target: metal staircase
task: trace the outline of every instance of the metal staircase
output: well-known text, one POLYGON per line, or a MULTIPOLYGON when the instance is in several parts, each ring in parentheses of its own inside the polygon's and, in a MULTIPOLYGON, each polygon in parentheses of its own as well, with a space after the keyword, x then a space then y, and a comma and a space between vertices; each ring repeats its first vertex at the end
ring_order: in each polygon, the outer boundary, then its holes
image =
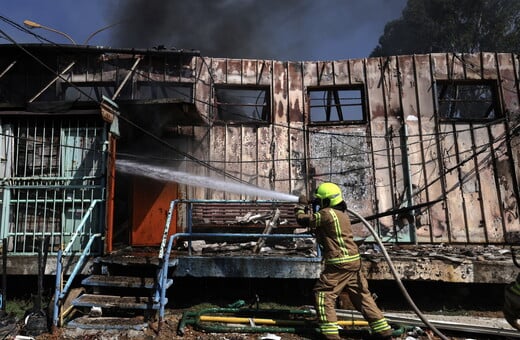
POLYGON ((64 271, 63 262, 64 258, 71 255, 71 248, 84 226, 83 219, 64 251, 59 250, 57 254, 56 282, 55 297, 52 305, 53 309, 52 324, 53 329, 64 324, 63 320, 69 312, 75 308, 83 310, 88 316, 80 317, 67 322, 66 328, 83 328, 104 330, 113 328, 117 329, 144 328, 151 319, 158 314, 159 329, 164 321, 165 307, 168 301, 166 291, 172 284, 174 280, 168 278, 170 268, 177 266, 178 259, 170 260, 170 255, 174 237, 167 238, 175 204, 172 200, 164 229, 163 238, 159 249, 143 251, 129 248, 94 259, 94 274, 82 280, 81 284, 85 289, 86 293, 76 297, 68 308, 63 308, 75 279, 86 263, 92 245, 96 239, 100 238, 101 234, 92 235, 84 248, 69 277, 63 282, 64 271))
POLYGON ((72 301, 72 306, 83 311, 86 315, 75 319, 67 323, 66 327, 89 329, 105 329, 133 328, 139 330, 147 327, 148 322, 152 320, 159 314, 160 323, 164 315, 164 308, 167 303, 166 290, 173 284, 173 280, 167 276, 168 268, 176 265, 176 261, 162 261, 157 257, 157 253, 145 255, 140 252, 122 254, 100 257, 95 260, 95 273, 83 279, 81 283, 86 292, 72 301))

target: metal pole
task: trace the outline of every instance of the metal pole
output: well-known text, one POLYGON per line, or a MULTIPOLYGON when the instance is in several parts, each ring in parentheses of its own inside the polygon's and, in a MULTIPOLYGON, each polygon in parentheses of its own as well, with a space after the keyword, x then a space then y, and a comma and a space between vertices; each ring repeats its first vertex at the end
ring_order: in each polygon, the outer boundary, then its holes
POLYGON ((60 249, 57 254, 57 260, 56 274, 55 287, 53 313, 53 333, 58 326, 59 312, 61 289, 62 264, 62 250, 60 249))
POLYGON ((2 239, 2 261, 3 265, 2 276, 2 292, 1 309, 4 313, 6 309, 6 301, 7 279, 7 238, 2 239))
MULTIPOLYGON (((406 122, 403 123, 402 156, 404 169, 404 178, 405 186, 407 201, 407 207, 411 207, 414 205, 413 198, 413 186, 412 179, 410 162, 409 158, 408 139, 408 131, 407 127, 406 122)), ((417 244, 416 233, 415 216, 415 212, 413 208, 410 212, 411 221, 408 221, 408 225, 409 231, 410 241, 417 244)))

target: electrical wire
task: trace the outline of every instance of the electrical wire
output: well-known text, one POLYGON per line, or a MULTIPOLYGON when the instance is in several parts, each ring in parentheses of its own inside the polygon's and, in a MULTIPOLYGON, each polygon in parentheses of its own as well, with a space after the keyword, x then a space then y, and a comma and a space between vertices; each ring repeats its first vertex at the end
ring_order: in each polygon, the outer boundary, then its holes
MULTIPOLYGON (((211 166, 210 163, 218 163, 215 161, 203 161, 179 150, 172 145, 131 121, 125 117, 121 116, 121 118, 131 125, 136 128, 182 155, 189 160, 209 168, 214 171, 220 172, 223 170, 211 166)), ((388 138, 388 136, 363 135, 364 136, 341 133, 333 133, 329 131, 310 131, 310 133, 319 133, 334 137, 336 141, 344 143, 344 145, 349 145, 349 144, 342 142, 338 137, 350 137, 354 136, 364 138, 388 138)), ((453 134, 453 131, 447 131, 445 132, 437 132, 432 134, 412 135, 408 136, 409 138, 419 136, 423 138, 426 136, 439 136, 453 134)), ((496 124, 496 121, 493 122, 485 123, 478 127, 471 127, 465 130, 458 130, 455 132, 474 131, 480 128, 485 128, 492 124, 496 124)), ((75 87, 78 91, 83 93, 86 97, 98 102, 98 101, 84 92, 73 83, 67 80, 62 78, 66 82, 75 87)), ((275 123, 271 125, 278 126, 290 129, 296 129, 300 131, 309 131, 304 129, 292 127, 291 125, 287 125, 275 123)), ((288 158, 284 159, 266 160, 268 162, 288 161, 295 160, 294 158, 288 158)), ((355 147, 350 145, 352 149, 359 151, 357 155, 366 154, 365 150, 355 147)), ((372 150, 376 155, 380 152, 389 151, 392 148, 385 148, 380 150, 372 150)), ((49 68, 36 57, 24 50, 27 53, 41 63, 46 68, 54 72, 53 70, 49 68)), ((214 106, 212 103, 206 102, 195 98, 211 108, 214 106)), ((351 157, 357 154, 347 154, 345 155, 337 155, 334 157, 351 157)), ((239 181, 243 181, 236 176, 229 175, 226 176, 239 181)), ((18 45, 15 41, 11 39, 6 33, 0 30, 0 31, 14 43, 18 45)), ((351 171, 342 171, 335 173, 341 175, 350 172, 351 171)), ((230 161, 222 161, 220 163, 229 164, 235 163, 230 161)), ((138 70, 136 73, 146 77, 148 76, 138 70)), ((425 140, 419 140, 413 143, 423 143, 425 140)), ((456 166, 448 170, 449 172, 458 166, 456 166)), ((319 158, 310 158, 311 161, 319 158)), ((335 174, 333 173, 324 173, 321 175, 328 174, 335 174)), ((429 140, 431 144, 433 138, 429 140)), ((467 150, 466 152, 471 152, 471 150, 467 150)), ((330 158, 325 156, 321 158, 330 158)), ((252 117, 246 116, 247 119, 252 117)), ((1 17, 4 21, 5 17, 1 17)), ((27 32, 33 34, 33 33, 29 31, 27 32)), ((205 65, 209 67, 206 62, 205 65)), ((236 163, 243 163, 237 161, 236 163)), ((258 120, 264 122, 264 120, 258 120)), ((23 49, 20 45, 19 47, 23 49)), ((387 155, 379 155, 383 156, 387 155)))
MULTIPOLYGON (((158 142, 202 166, 219 174, 227 178, 231 179, 240 183, 249 184, 248 182, 228 173, 224 170, 215 167, 191 155, 180 150, 174 146, 135 123, 126 117, 119 115, 117 116, 135 128, 144 133, 158 142)), ((96 99, 91 97, 80 88, 58 73, 48 66, 42 61, 18 43, 0 28, 0 34, 3 34, 6 38, 48 70, 65 82, 71 85, 88 98, 100 105, 101 103, 96 99)))

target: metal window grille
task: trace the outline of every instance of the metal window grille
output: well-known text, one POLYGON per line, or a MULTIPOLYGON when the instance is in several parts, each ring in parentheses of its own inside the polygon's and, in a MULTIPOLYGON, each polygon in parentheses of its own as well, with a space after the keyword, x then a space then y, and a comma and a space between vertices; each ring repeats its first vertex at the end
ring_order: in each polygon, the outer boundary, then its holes
MULTIPOLYGON (((0 172, 2 176, 0 190, 0 198, 2 199, 1 228, 2 237, 8 239, 8 251, 13 254, 24 254, 37 252, 41 238, 49 238, 50 252, 55 252, 66 246, 84 218, 92 202, 101 202, 104 198, 105 174, 105 142, 107 133, 101 122, 85 119, 69 119, 47 117, 43 118, 22 118, 3 120, 1 125, 0 158, 0 172)), ((104 204, 95 204, 71 250, 80 251, 92 234, 102 230, 104 204)), ((99 251, 99 246, 92 251, 99 251)))

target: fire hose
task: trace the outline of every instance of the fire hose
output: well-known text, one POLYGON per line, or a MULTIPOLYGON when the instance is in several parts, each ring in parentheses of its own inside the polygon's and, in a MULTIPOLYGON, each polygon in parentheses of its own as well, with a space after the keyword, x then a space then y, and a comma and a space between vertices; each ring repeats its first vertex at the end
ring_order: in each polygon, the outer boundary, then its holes
MULTIPOLYGON (((363 224, 367 227, 380 247, 386 261, 403 295, 416 314, 426 326, 430 328, 437 336, 443 340, 449 339, 435 327, 424 315, 414 303, 400 279, 396 269, 381 240, 375 231, 367 221, 360 215, 356 212, 347 208, 348 212, 361 220, 363 224)), ((248 310, 233 308, 219 308, 204 310, 200 312, 185 312, 178 328, 178 334, 183 335, 186 324, 192 324, 209 331, 218 332, 238 331, 237 327, 201 325, 201 321, 208 321, 206 317, 201 318, 205 313, 230 314, 242 313, 247 312, 256 314, 259 310, 252 309, 248 310)), ((304 320, 302 324, 298 323, 296 328, 294 323, 284 324, 280 321, 276 321, 269 319, 271 321, 262 320, 270 324, 281 325, 279 326, 265 326, 259 327, 255 325, 247 327, 239 327, 240 332, 287 332, 294 333, 298 331, 298 327, 303 326, 309 328, 308 321, 304 320)), ((261 310, 262 313, 278 313, 281 311, 261 310)), ((400 335, 402 330, 394 330, 394 336, 400 335)), ((296 311, 296 314, 301 314, 303 311, 296 311)), ((255 319, 248 318, 250 323, 255 319)), ((228 320, 225 318, 219 320, 228 320)), ((292 314, 291 310, 288 314, 292 314)), ((312 311, 305 311, 310 313, 312 311)))
POLYGON ((351 214, 359 218, 371 233, 378 244, 379 245, 387 263, 401 291, 408 303, 412 308, 417 315, 426 326, 430 328, 433 332, 443 340, 448 340, 448 338, 442 333, 431 323, 428 320, 415 304, 408 293, 401 281, 393 263, 390 258, 381 240, 375 231, 367 221, 360 215, 356 212, 352 210, 347 208, 347 211, 351 214))
MULTIPOLYGON (((242 300, 232 305, 234 307, 222 308, 208 308, 197 311, 190 311, 184 312, 182 318, 179 323, 177 333, 182 336, 185 328, 188 324, 207 332, 225 332, 258 333, 262 332, 285 333, 314 333, 319 334, 319 329, 314 320, 315 312, 309 309, 265 309, 243 308, 237 306, 245 304, 242 300), (219 323, 236 324, 233 326, 217 324, 219 323)), ((368 322, 364 320, 352 319, 350 320, 339 320, 338 325, 342 327, 357 327, 357 329, 343 329, 342 332, 352 335, 357 334, 369 334, 368 322)), ((409 327, 399 326, 399 328, 393 330, 393 336, 399 336, 413 328, 409 327)))

